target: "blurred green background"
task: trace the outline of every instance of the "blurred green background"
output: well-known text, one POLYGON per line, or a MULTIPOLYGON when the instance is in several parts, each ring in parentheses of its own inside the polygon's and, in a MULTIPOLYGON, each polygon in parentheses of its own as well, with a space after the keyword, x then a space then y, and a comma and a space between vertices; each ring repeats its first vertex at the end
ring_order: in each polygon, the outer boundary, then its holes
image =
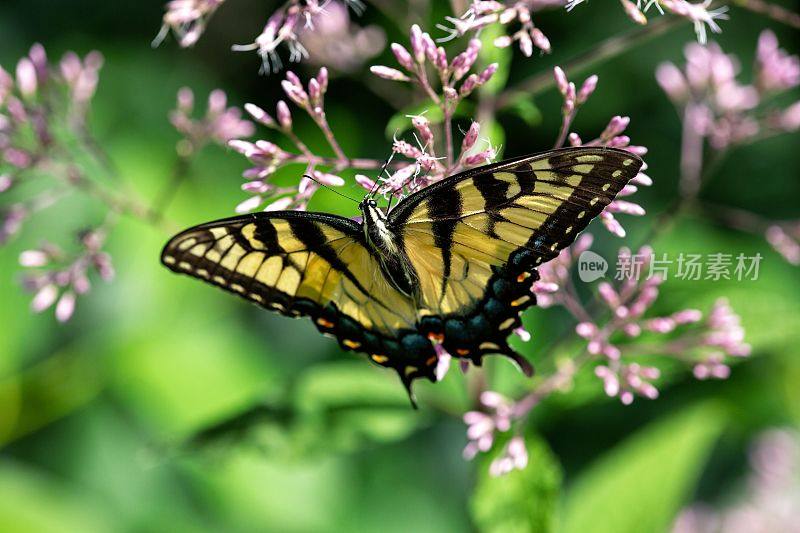
MULTIPOLYGON (((57 324, 51 313, 29 314, 29 296, 19 286, 18 254, 44 238, 66 243, 74 229, 99 223, 99 207, 76 197, 40 215, 0 252, 0 531, 467 531, 471 529, 589 531, 658 531, 668 529, 680 507, 696 500, 722 504, 742 491, 749 442, 766 427, 798 425, 800 413, 800 275, 762 240, 695 218, 685 218, 653 244, 657 252, 764 254, 761 276, 756 282, 667 282, 654 312, 709 307, 718 296, 727 296, 742 319, 754 352, 723 382, 696 382, 688 372, 667 369, 658 401, 638 400, 628 408, 602 394, 601 383, 587 370, 580 375, 572 393, 554 395, 535 410, 527 431, 533 452, 526 471, 488 480, 486 460, 463 461, 464 427, 459 415, 471 407, 466 378, 453 371, 442 384, 417 383, 421 409, 413 412, 395 376, 340 351, 309 324, 272 315, 208 287, 168 273, 157 260, 167 234, 135 220, 123 219, 108 240, 118 277, 112 284, 97 284, 67 325, 57 324)), ((170 37, 158 50, 150 47, 164 9, 161 1, 109 2, 98 0, 4 0, 0 5, 0 63, 10 70, 34 41, 43 43, 52 59, 67 51, 101 50, 106 59, 92 114, 92 128, 125 179, 143 198, 153 198, 171 175, 178 136, 166 120, 180 86, 191 86, 200 102, 212 88, 224 88, 234 106, 250 101, 271 110, 280 96, 279 76, 258 76, 256 55, 229 52, 230 44, 252 40, 277 2, 231 0, 221 8, 196 48, 181 51, 170 37)), ((653 187, 638 194, 650 216, 623 220, 631 235, 624 242, 638 244, 654 219, 676 196, 680 127, 677 115, 654 81, 654 68, 665 59, 682 64, 682 46, 695 37, 684 24, 591 70, 601 76, 598 91, 579 116, 575 129, 594 136, 614 114, 630 115, 633 143, 647 146, 653 187)), ((800 156, 795 133, 732 152, 703 193, 705 198, 779 219, 800 217, 800 156)), ((382 133, 396 110, 366 85, 367 67, 332 80, 327 98, 330 123, 348 154, 384 159, 390 145, 382 133)), ((244 197, 239 189, 244 159, 212 146, 201 153, 166 216, 182 227, 228 215, 244 197)), ((550 12, 537 19, 555 47, 553 55, 526 59, 515 52, 510 73, 511 84, 584 52, 606 36, 633 28, 617 7, 606 9, 593 2, 569 14, 550 12)), ((500 114, 506 156, 548 149, 558 129, 560 97, 551 89, 532 101, 542 116, 527 122, 511 113, 500 114)), ((559 355, 574 354, 579 342, 552 354, 549 344, 573 326, 564 311, 531 309, 525 319, 534 341, 516 344, 545 373, 559 355)), ((783 46, 797 54, 797 33, 736 9, 717 42, 740 57, 748 74, 759 30, 773 26, 783 46)), ((408 24, 370 6, 358 23, 381 25, 390 41, 407 42, 408 24)), ((487 371, 498 389, 508 393, 526 388, 525 378, 490 360, 487 371)), ((352 206, 323 190, 311 207, 354 215, 352 206)), ((436 2, 432 12, 417 11, 429 30, 449 12, 445 2, 436 2)), ((597 228, 598 250, 611 258, 620 242, 597 228)), ((322 137, 302 120, 299 131, 322 151, 322 137)), ((385 51, 376 63, 393 64, 385 51)), ((311 66, 291 67, 307 74, 311 66)))

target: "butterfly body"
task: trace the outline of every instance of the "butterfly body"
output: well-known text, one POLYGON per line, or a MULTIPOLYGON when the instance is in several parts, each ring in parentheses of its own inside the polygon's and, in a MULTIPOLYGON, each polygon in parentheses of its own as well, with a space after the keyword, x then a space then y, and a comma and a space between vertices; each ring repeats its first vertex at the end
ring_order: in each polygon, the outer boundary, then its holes
POLYGON ((392 228, 385 213, 377 207, 376 201, 368 197, 358 205, 362 213, 362 220, 363 232, 367 244, 377 258, 383 272, 394 288, 409 297, 413 296, 416 277, 413 270, 409 268, 407 259, 402 252, 399 245, 400 239, 397 231, 392 228))
POLYGON ((161 261, 172 270, 204 280, 287 316, 308 316, 322 333, 335 337, 343 349, 364 352, 378 365, 395 369, 408 389, 415 378, 425 377, 435 382, 435 370, 442 350, 480 365, 484 354, 505 354, 529 374, 533 367, 508 346, 507 338, 521 323, 520 312, 536 303, 531 287, 538 278, 537 267, 556 256, 605 207, 642 166, 641 160, 626 151, 604 148, 570 148, 500 162, 452 176, 404 198, 386 214, 371 197, 360 203, 362 222, 322 213, 279 212, 245 215, 193 227, 175 236, 164 248, 161 261))

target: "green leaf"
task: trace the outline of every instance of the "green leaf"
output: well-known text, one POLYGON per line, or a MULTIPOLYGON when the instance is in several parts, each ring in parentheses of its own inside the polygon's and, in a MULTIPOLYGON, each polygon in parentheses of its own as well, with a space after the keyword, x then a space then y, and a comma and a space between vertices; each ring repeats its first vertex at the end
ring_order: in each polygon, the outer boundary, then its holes
POLYGON ((501 24, 494 24, 482 29, 480 38, 482 45, 479 55, 480 64, 486 66, 492 63, 498 63, 498 68, 490 80, 479 89, 486 94, 497 94, 505 87, 510 70, 510 65, 512 58, 512 48, 508 47, 502 48, 496 47, 493 43, 496 38, 506 33, 501 24))
POLYGON ((491 120, 489 121, 485 121, 481 126, 481 136, 488 139, 492 146, 498 150, 498 155, 496 159, 500 161, 506 138, 505 130, 496 120, 491 120))
POLYGON ((0 531, 33 532, 93 531, 98 532, 119 530, 113 526, 116 520, 108 509, 108 500, 76 486, 71 486, 65 483, 56 475, 50 476, 44 469, 40 471, 6 458, 0 465, 0 531))
POLYGON ((320 445, 326 449, 353 450, 368 442, 388 442, 405 438, 427 420, 425 415, 413 409, 399 380, 388 371, 382 375, 371 365, 359 360, 338 362, 316 366, 306 371, 296 388, 296 404, 301 426, 298 430, 302 444, 312 448, 320 445))
POLYGON ((489 473, 489 466, 492 460, 503 452, 504 446, 499 443, 495 445, 494 451, 479 462, 476 485, 470 503, 470 507, 473 518, 480 531, 510 533, 521 532, 548 532, 554 529, 556 510, 562 479, 561 467, 546 442, 538 436, 530 436, 525 439, 529 456, 529 464, 525 469, 513 471, 503 476, 493 478, 489 473))
POLYGON ((542 120, 542 116, 541 112, 534 102, 533 99, 530 95, 522 94, 515 98, 504 108, 520 117, 528 126, 533 127, 538 126, 542 120))
POLYGON ((704 403, 652 424, 637 433, 596 461, 575 483, 568 493, 564 508, 563 533, 591 531, 595 533, 637 533, 643 531, 664 531, 668 529, 678 511, 690 495, 715 442, 723 429, 725 422, 724 411, 716 404, 704 403))
POLYGON ((422 102, 410 105, 394 114, 387 123, 385 130, 385 134, 389 139, 396 134, 399 135, 412 128, 410 116, 423 115, 433 124, 437 124, 442 122, 444 118, 442 110, 435 104, 428 100, 422 102))

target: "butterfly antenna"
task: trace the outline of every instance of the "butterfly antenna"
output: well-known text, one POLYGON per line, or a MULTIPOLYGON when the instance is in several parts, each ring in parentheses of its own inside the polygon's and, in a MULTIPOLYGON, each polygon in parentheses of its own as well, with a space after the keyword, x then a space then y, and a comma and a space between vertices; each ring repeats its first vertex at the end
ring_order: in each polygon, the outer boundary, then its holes
POLYGON ((304 174, 303 177, 307 178, 313 181, 319 185, 342 197, 343 197, 357 204, 361 202, 321 182, 315 178, 308 174, 304 174))
POLYGON ((395 190, 393 188, 390 192, 389 198, 388 201, 387 212, 390 211, 391 211, 393 199, 394 199, 395 190))
POLYGON ((375 184, 369 194, 370 198, 373 198, 379 189, 380 178, 384 173, 388 167, 392 160, 396 152, 392 151, 387 159, 382 166, 377 178, 376 177, 375 184))

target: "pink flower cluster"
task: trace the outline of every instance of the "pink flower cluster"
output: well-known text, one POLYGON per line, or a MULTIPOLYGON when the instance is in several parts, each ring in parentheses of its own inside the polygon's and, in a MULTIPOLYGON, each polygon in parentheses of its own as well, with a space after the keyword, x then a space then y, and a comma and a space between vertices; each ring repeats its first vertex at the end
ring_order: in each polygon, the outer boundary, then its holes
POLYGON ((366 61, 378 55, 384 50, 386 43, 386 34, 380 26, 372 25, 362 27, 352 22, 349 9, 344 3, 337 1, 330 1, 326 3, 324 15, 314 19, 313 28, 304 28, 299 37, 301 44, 309 53, 309 63, 318 66, 325 66, 332 71, 352 74, 358 71, 366 61))
POLYGON ((183 156, 188 156, 197 151, 210 142, 225 146, 230 140, 242 137, 248 137, 254 134, 255 128, 252 122, 242 119, 240 109, 235 107, 228 107, 226 94, 222 90, 216 89, 209 94, 206 114, 201 118, 197 119, 191 118, 194 107, 194 95, 191 89, 184 87, 179 90, 177 97, 177 107, 170 114, 170 120, 173 125, 184 137, 178 145, 178 152, 183 156))
POLYGON ((103 57, 97 52, 91 52, 82 60, 72 52, 67 52, 58 65, 50 66, 44 47, 35 43, 27 56, 18 61, 14 77, 0 66, 0 152, 3 156, 0 166, 9 165, 17 170, 31 166, 42 153, 52 147, 58 126, 55 122, 60 119, 53 108, 68 108, 70 125, 77 126, 83 123, 88 105, 96 90, 99 71, 103 63, 103 57))
MULTIPOLYGON (((455 153, 452 128, 452 118, 459 104, 492 78, 497 69, 497 63, 490 64, 478 72, 470 72, 476 63, 482 43, 477 39, 470 40, 465 50, 450 59, 442 46, 437 46, 429 34, 415 25, 411 27, 410 50, 398 43, 392 43, 391 48, 401 70, 385 66, 374 66, 370 69, 375 75, 388 80, 414 83, 428 96, 444 117, 442 126, 444 139, 436 139, 431 121, 424 115, 410 116, 414 132, 414 143, 396 139, 393 145, 393 153, 412 159, 414 163, 405 165, 388 177, 381 177, 380 193, 401 195, 439 180, 464 169, 486 164, 496 156, 496 150, 490 146, 483 148, 479 146, 480 125, 473 121, 462 139, 459 154, 455 153), (435 85, 431 80, 434 75, 436 80, 435 85)), ((374 183, 362 175, 358 181, 366 188, 371 189, 374 183)))
MULTIPOLYGON (((692 367, 694 375, 699 379, 715 378, 726 379, 731 371, 725 363, 726 357, 743 357, 749 355, 750 347, 744 341, 744 332, 738 316, 724 299, 717 300, 705 321, 700 310, 686 309, 666 316, 646 317, 646 313, 657 298, 662 280, 658 275, 646 276, 653 253, 650 248, 644 247, 636 255, 636 275, 622 279, 616 287, 608 281, 598 284, 598 293, 611 314, 611 318, 601 325, 595 321, 583 321, 576 326, 576 332, 587 341, 587 353, 601 357, 607 362, 595 368, 596 375, 603 380, 605 392, 610 396, 618 396, 623 403, 630 404, 636 395, 652 399, 658 397, 658 391, 650 381, 657 379, 661 372, 656 368, 625 362, 637 354, 658 354, 674 358, 692 367), (630 344, 630 340, 640 338, 646 332, 668 339, 650 346, 646 344, 630 344)), ((632 264, 630 250, 622 248, 618 258, 618 264, 632 264)))
MULTIPOLYGON (((319 65, 325 64, 347 72, 351 71, 382 50, 385 42, 385 35, 379 27, 360 28, 350 23, 348 7, 360 15, 366 7, 360 0, 289 0, 277 9, 270 17, 261 34, 250 44, 232 46, 234 51, 257 51, 262 59, 262 73, 278 72, 283 67, 277 50, 283 44, 289 49, 290 61, 299 61, 313 55, 314 62, 319 65)), ((171 31, 181 47, 194 46, 205 30, 211 18, 225 0, 171 0, 166 5, 161 29, 152 44, 157 47, 171 31)))
MULTIPOLYGON (((624 12, 634 22, 641 25, 646 25, 648 21, 645 13, 653 7, 663 15, 665 11, 688 20, 693 24, 698 42, 705 44, 707 40, 707 27, 714 33, 720 33, 721 29, 716 21, 728 19, 727 6, 710 9, 713 0, 706 0, 696 3, 692 3, 686 0, 636 0, 635 4, 630 0, 619 0, 624 12)), ((567 0, 566 9, 570 11, 580 4, 587 3, 587 0, 567 0)))
MULTIPOLYGON (((103 57, 97 52, 91 52, 83 59, 68 51, 57 65, 50 64, 44 48, 39 44, 34 44, 27 55, 19 60, 13 75, 0 66, 0 196, 8 192, 21 182, 36 177, 34 171, 41 171, 47 175, 51 174, 52 158, 61 153, 69 135, 80 135, 84 128, 89 105, 97 87, 103 57)), ((63 193, 48 189, 24 201, 0 204, 0 244, 4 243, 21 228, 25 219, 57 201, 63 193)))
POLYGON ((706 26, 714 33, 721 33, 721 29, 715 21, 728 19, 728 9, 726 5, 715 9, 710 9, 713 0, 704 0, 698 3, 692 3, 685 0, 649 0, 647 6, 655 6, 663 9, 675 15, 683 17, 692 22, 699 44, 706 44, 707 40, 706 26))
POLYGON ((768 243, 790 263, 794 265, 800 265, 800 222, 783 224, 774 224, 769 226, 766 231, 765 236, 768 243))
POLYGON ((681 512, 672 529, 672 533, 714 533, 722 531, 733 533, 795 531, 800 523, 800 508, 797 503, 800 492, 800 438, 795 429, 782 428, 767 430, 759 436, 749 454, 750 472, 733 502, 723 509, 715 509, 706 504, 694 504, 681 512))
POLYGON ((534 47, 548 54, 551 50, 550 41, 540 29, 533 24, 532 17, 532 11, 537 8, 550 7, 554 4, 563 4, 563 2, 527 2, 519 1, 506 4, 498 1, 485 1, 475 0, 461 17, 445 17, 452 26, 437 25, 438 28, 447 32, 448 36, 438 41, 447 41, 479 30, 493 24, 510 25, 517 23, 520 27, 509 35, 503 35, 495 39, 493 44, 497 47, 504 48, 517 43, 522 53, 527 57, 533 56, 534 47))
POLYGON ((58 321, 67 322, 74 313, 77 296, 86 294, 92 287, 88 276, 93 272, 106 281, 111 281, 115 275, 109 255, 101 250, 105 237, 102 230, 83 233, 80 237, 81 251, 73 256, 68 256, 57 245, 45 243, 37 249, 23 251, 19 258, 19 264, 30 270, 25 276, 23 283, 26 288, 35 293, 31 305, 32 311, 39 313, 55 305, 55 315, 58 321))
POLYGON ((575 333, 587 340, 587 354, 593 359, 600 358, 606 362, 596 367, 595 374, 603 381, 606 394, 619 398, 626 405, 631 403, 636 395, 654 399, 659 393, 651 382, 661 375, 657 368, 626 362, 631 355, 652 353, 672 357, 692 367, 694 375, 699 379, 716 378, 723 379, 728 377, 730 370, 724 361, 728 356, 741 357, 749 354, 750 348, 744 341, 744 331, 736 314, 725 300, 717 301, 705 321, 700 310, 687 309, 665 316, 649 317, 645 314, 657 299, 662 281, 658 275, 650 275, 650 263, 653 256, 652 249, 644 247, 634 255, 626 247, 620 250, 617 261, 623 276, 616 286, 607 280, 597 285, 600 298, 612 316, 602 323, 595 319, 579 299, 572 283, 572 268, 576 259, 590 248, 592 238, 586 233, 555 259, 539 268, 541 278, 533 287, 540 306, 562 305, 579 320, 575 333), (654 335, 667 339, 653 345, 629 343, 645 334, 654 335))
MULTIPOLYGON (((279 46, 284 45, 289 49, 289 61, 298 62, 308 57, 309 53, 299 38, 303 30, 313 30, 317 18, 325 15, 329 0, 289 0, 271 15, 262 31, 251 44, 233 46, 234 51, 256 51, 262 60, 261 72, 266 74, 279 71, 282 67, 282 62, 278 53, 279 46)), ((344 0, 344 4, 358 14, 362 13, 365 7, 361 0, 344 0)))
POLYGON ((225 0, 171 0, 166 5, 161 28, 152 45, 157 47, 166 37, 171 30, 181 47, 192 47, 204 32, 210 18, 225 0))
MULTIPOLYGON (((327 158, 315 155, 295 133, 293 127, 294 120, 288 104, 281 99, 276 106, 275 118, 261 108, 253 104, 246 104, 245 109, 258 123, 287 137, 295 146, 297 152, 286 151, 273 142, 262 140, 252 142, 239 139, 229 141, 229 146, 249 159, 254 166, 243 173, 247 181, 241 188, 251 196, 236 207, 236 211, 241 213, 261 208, 267 201, 266 211, 288 209, 305 210, 310 199, 322 183, 328 186, 342 186, 345 182, 343 178, 333 173, 360 162, 351 162, 342 150, 328 124, 324 108, 324 97, 328 87, 328 71, 324 67, 304 86, 296 73, 286 71, 286 78, 281 85, 289 100, 309 116, 321 130, 335 154, 336 158, 327 158), (276 172, 283 166, 297 163, 305 164, 305 172, 297 187, 278 187, 271 181, 276 172), (334 167, 333 172, 318 170, 318 166, 334 167)), ((371 167, 378 163, 367 162, 371 167)))
POLYGON ((463 415, 463 420, 467 426, 467 437, 469 441, 463 452, 464 458, 469 460, 475 457, 478 452, 485 452, 491 449, 494 442, 496 432, 507 432, 511 427, 514 401, 496 392, 486 391, 480 395, 480 405, 486 411, 469 411, 463 415))
POLYGON ((659 66, 656 73, 657 81, 672 101, 682 112, 684 122, 695 134, 707 138, 712 148, 719 150, 785 131, 792 131, 800 128, 800 102, 783 109, 773 109, 766 113, 758 109, 768 95, 800 85, 800 60, 780 49, 773 33, 767 30, 760 35, 757 53, 755 81, 751 84, 744 84, 737 79, 740 71, 739 61, 733 56, 725 54, 715 42, 703 47, 694 43, 686 46, 685 55, 687 62, 683 70, 671 63, 665 63, 659 66))
POLYGON ((443 47, 437 46, 429 34, 422 31, 418 25, 412 25, 410 36, 411 52, 399 43, 392 43, 391 48, 398 63, 404 71, 384 66, 371 66, 372 72, 382 78, 395 81, 412 81, 420 86, 436 104, 454 108, 460 100, 468 96, 477 88, 489 81, 497 68, 497 64, 491 64, 479 73, 469 74, 477 59, 481 46, 480 40, 471 38, 466 49, 450 61, 443 47), (443 97, 435 92, 428 75, 428 66, 436 73, 443 97))

